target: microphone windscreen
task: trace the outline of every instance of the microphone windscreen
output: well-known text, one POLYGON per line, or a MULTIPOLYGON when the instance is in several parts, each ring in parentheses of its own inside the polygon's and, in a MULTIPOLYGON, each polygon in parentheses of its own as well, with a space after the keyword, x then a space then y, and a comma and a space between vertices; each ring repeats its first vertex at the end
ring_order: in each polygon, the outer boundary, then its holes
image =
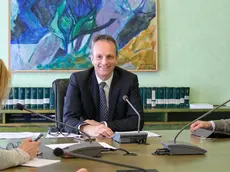
POLYGON ((126 95, 124 95, 123 98, 123 99, 125 102, 127 98, 128 100, 128 96, 126 95))
POLYGON ((55 148, 53 152, 54 155, 60 157, 64 155, 64 153, 63 149, 59 148, 55 148))
POLYGON ((17 103, 16 106, 17 109, 22 110, 24 109, 24 105, 23 105, 19 103, 17 103))

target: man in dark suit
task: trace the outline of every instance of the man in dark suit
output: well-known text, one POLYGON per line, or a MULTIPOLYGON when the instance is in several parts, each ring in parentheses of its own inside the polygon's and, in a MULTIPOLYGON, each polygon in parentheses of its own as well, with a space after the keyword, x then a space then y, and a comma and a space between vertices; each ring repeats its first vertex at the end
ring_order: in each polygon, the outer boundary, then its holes
MULTIPOLYGON (((138 117, 129 105, 123 100, 123 96, 127 95, 130 101, 140 114, 141 116, 141 130, 143 127, 144 122, 143 117, 143 109, 139 89, 138 79, 136 75, 116 66, 118 59, 118 52, 116 42, 111 36, 105 35, 98 35, 93 41, 91 59, 94 67, 84 71, 74 73, 71 75, 65 99, 63 121, 68 124, 75 127, 84 132, 92 136, 99 137, 112 137, 115 131, 128 131, 137 130, 138 117)), ((75 132, 68 128, 64 128, 71 132, 75 132)))

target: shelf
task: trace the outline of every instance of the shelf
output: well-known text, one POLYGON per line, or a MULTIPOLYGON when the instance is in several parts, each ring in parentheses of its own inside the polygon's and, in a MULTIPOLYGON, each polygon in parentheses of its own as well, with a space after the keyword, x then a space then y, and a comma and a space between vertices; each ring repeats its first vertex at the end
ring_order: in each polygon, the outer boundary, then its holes
MULTIPOLYGON (((165 109, 161 108, 163 109, 144 109, 144 112, 147 113, 151 113, 151 112, 156 113, 160 113, 177 112, 206 112, 212 110, 210 109, 195 109, 183 108, 179 108, 165 109)), ((31 113, 26 111, 17 110, 11 109, 13 110, 0 110, 0 113, 6 113, 4 114, 13 113, 31 113)), ((230 112, 230 107, 221 107, 221 108, 214 111, 215 112, 230 112)), ((55 113, 55 110, 33 110, 34 112, 39 113, 55 113)))
MULTIPOLYGON (((213 109, 198 109, 182 108, 175 108, 173 109, 146 109, 143 111, 147 113, 156 112, 161 113, 176 112, 207 112, 213 109)), ((222 107, 218 109, 213 112, 230 112, 230 107, 222 107)))
POLYGON ((54 123, 7 123, 5 124, 0 124, 0 127, 25 127, 32 126, 30 127, 34 126, 38 126, 40 127, 44 126, 45 127, 49 126, 53 126, 56 124, 54 123))
MULTIPOLYGON (((0 113, 10 114, 15 113, 31 113, 29 112, 20 110, 16 110, 12 109, 13 110, 0 110, 0 113)), ((39 113, 55 113, 55 110, 33 110, 34 112, 39 113)))
POLYGON ((171 125, 185 125, 189 123, 191 121, 185 121, 183 122, 145 122, 145 125, 166 125, 164 124, 171 125))
MULTIPOLYGON (((174 125, 184 125, 186 124, 207 112, 211 110, 212 109, 199 109, 179 108, 173 108, 169 109, 146 109, 144 110, 145 114, 144 113, 145 125, 148 126, 152 126, 169 125, 173 126, 174 125)), ((55 123, 45 122, 42 123, 38 121, 38 122, 31 123, 33 122, 23 123, 8 123, 7 120, 8 114, 21 114, 23 113, 27 114, 31 114, 30 112, 13 109, 11 110, 0 110, 1 116, 2 117, 0 121, 0 127, 43 127, 51 125, 55 126, 55 123)), ((213 120, 230 118, 230 107, 222 107, 207 116, 209 117, 202 120, 213 120)), ((40 109, 42 110, 33 110, 37 113, 40 113, 45 115, 48 114, 55 114, 55 110, 44 110, 40 109)))

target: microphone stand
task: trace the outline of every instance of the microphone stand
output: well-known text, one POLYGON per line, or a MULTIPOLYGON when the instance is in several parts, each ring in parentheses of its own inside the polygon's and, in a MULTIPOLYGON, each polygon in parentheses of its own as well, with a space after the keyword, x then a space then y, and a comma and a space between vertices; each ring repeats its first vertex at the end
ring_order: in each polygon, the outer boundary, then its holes
POLYGON ((174 143, 176 143, 176 140, 179 135, 185 128, 189 126, 193 123, 205 117, 214 111, 218 109, 223 106, 229 102, 230 102, 230 99, 228 100, 215 108, 209 111, 196 119, 184 126, 177 134, 174 139, 174 143))
POLYGON ((139 112, 138 112, 130 102, 128 99, 128 96, 127 98, 125 97, 124 101, 126 101, 135 112, 137 114, 138 118, 138 126, 137 130, 138 128, 138 133, 140 133, 140 120, 141 120, 139 112))
POLYGON ((137 133, 136 131, 130 132, 115 132, 115 136, 114 134, 113 139, 114 140, 119 143, 138 143, 145 144, 147 140, 147 137, 148 133, 146 132, 140 132, 140 124, 141 118, 139 113, 134 107, 128 99, 128 97, 129 96, 125 95, 124 94, 123 99, 126 103, 127 102, 137 115, 138 117, 138 122, 137 133))
POLYGON ((170 155, 197 155, 204 154, 208 151, 197 146, 193 145, 189 143, 180 143, 176 142, 176 140, 177 138, 184 129, 193 123, 205 117, 214 111, 218 109, 223 106, 229 102, 230 102, 230 99, 225 102, 214 108, 209 111, 201 116, 197 118, 183 127, 182 128, 176 135, 174 138, 174 140, 170 142, 161 142, 164 148, 167 150, 170 155))

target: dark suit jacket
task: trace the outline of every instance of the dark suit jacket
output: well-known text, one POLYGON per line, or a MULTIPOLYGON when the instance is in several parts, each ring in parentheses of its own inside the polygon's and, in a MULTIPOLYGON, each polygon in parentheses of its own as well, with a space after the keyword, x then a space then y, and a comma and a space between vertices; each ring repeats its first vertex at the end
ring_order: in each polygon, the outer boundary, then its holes
MULTIPOLYGON (((107 122, 109 128, 110 128, 114 131, 126 131, 137 130, 138 118, 136 114, 130 106, 123 100, 123 96, 126 95, 128 96, 130 101, 140 114, 141 116, 141 122, 140 129, 142 129, 144 124, 143 113, 143 108, 140 95, 139 88, 138 79, 136 75, 132 73, 118 67, 115 67, 112 82, 110 87, 109 98, 109 118, 107 122)), ((83 121, 87 119, 91 119, 99 121, 99 87, 93 67, 87 70, 74 73, 71 75, 65 99, 63 121, 68 124, 77 128, 79 125, 84 123, 83 121)), ((72 129, 66 128, 64 129, 68 131, 74 132, 72 129)))
POLYGON ((215 131, 223 132, 228 133, 230 133, 230 119, 226 119, 224 120, 218 120, 214 121, 215 125, 215 131))

